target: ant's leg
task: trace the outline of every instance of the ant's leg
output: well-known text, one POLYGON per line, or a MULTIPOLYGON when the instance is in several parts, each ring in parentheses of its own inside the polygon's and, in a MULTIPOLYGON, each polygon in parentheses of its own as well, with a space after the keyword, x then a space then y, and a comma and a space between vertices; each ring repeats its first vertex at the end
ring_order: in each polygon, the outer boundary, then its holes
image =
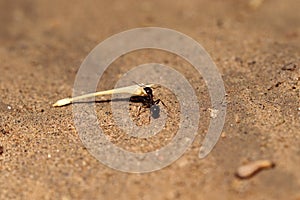
POLYGON ((143 108, 147 108, 147 107, 142 105, 142 107, 140 104, 138 111, 138 115, 137 113, 136 117, 139 117, 141 113, 147 112, 146 111, 146 109, 140 110, 143 108))
POLYGON ((163 106, 167 108, 167 107, 162 100, 158 99, 153 102, 156 104, 157 104, 161 102, 163 105, 163 106))
MULTIPOLYGON (((168 110, 168 108, 164 103, 162 100, 158 99, 154 101, 154 104, 157 104, 161 102, 166 109, 168 110)), ((168 111, 167 114, 169 117, 168 111)))
POLYGON ((140 116, 141 106, 139 106, 138 111, 136 117, 139 117, 140 116))

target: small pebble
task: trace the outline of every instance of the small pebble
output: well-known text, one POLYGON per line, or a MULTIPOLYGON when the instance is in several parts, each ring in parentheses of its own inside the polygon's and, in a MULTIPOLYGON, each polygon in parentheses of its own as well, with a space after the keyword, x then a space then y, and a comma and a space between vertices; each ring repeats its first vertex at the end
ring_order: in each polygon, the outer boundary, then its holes
POLYGON ((215 109, 209 109, 210 111, 210 117, 212 118, 216 118, 219 112, 219 110, 215 109))
POLYGON ((237 169, 236 176, 242 179, 250 178, 251 177, 258 172, 264 169, 266 169, 273 168, 275 165, 275 163, 269 160, 258 160, 241 166, 237 169))
POLYGON ((221 135, 222 138, 226 138, 226 132, 222 132, 221 135))

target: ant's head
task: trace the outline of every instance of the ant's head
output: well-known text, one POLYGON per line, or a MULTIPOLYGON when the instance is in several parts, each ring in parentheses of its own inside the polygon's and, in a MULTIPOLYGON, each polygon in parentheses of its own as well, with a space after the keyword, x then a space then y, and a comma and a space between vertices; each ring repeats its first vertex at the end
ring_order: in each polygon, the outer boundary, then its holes
POLYGON ((152 89, 149 87, 145 87, 143 88, 147 95, 152 95, 152 89))

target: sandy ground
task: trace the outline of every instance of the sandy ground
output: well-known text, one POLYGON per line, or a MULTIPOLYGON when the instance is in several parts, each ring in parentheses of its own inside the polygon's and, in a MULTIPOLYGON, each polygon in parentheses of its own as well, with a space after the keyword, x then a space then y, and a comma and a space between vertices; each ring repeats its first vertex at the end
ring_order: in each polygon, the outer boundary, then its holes
MULTIPOLYGON (((117 1, 52 1, 34 0, 14 1, 0 0, 0 7, 0 155, 0 199, 179 199, 283 199, 300 200, 300 194, 300 123, 299 119, 300 111, 299 95, 300 85, 300 2, 296 0, 284 0, 247 1, 230 0, 226 1, 190 0, 185 3, 180 1, 135 1, 131 0, 117 1), (156 26, 174 29, 190 36, 202 44, 209 53, 219 69, 225 84, 228 104, 226 121, 222 136, 214 149, 206 159, 201 160, 197 157, 202 139, 208 128, 210 102, 205 84, 200 77, 194 77, 189 66, 176 56, 157 51, 144 51, 131 53, 115 61, 99 85, 99 89, 110 89, 121 75, 133 66, 153 61, 165 63, 174 68, 180 68, 196 89, 200 104, 201 120, 197 136, 193 144, 183 156, 171 165, 161 170, 145 174, 133 174, 116 171, 102 164, 93 157, 82 144, 74 125, 72 117, 72 106, 57 108, 50 107, 57 100, 71 95, 76 73, 87 54, 99 43, 111 35, 133 28, 147 26, 156 26), (241 180, 234 175, 239 165, 260 159, 269 159, 275 162, 276 168, 262 171, 249 179, 241 180)), ((165 101, 170 111, 171 121, 162 135, 141 148, 141 141, 132 139, 130 144, 125 142, 126 136, 117 137, 118 130, 105 124, 103 120, 109 121, 110 103, 97 103, 98 116, 108 134, 116 144, 135 151, 149 151, 162 146, 173 138, 172 120, 177 121, 175 97, 158 91, 154 95, 165 101)), ((147 121, 147 112, 141 116, 141 120, 147 121)))

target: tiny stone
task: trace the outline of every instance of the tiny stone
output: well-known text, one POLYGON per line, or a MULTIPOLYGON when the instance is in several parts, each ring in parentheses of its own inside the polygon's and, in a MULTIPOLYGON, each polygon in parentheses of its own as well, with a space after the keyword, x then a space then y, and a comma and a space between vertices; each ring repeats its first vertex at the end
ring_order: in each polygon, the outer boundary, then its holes
POLYGON ((212 118, 216 118, 218 114, 219 110, 215 109, 209 109, 210 111, 210 117, 212 118))
POLYGON ((221 135, 222 138, 226 138, 226 132, 222 132, 221 135))

